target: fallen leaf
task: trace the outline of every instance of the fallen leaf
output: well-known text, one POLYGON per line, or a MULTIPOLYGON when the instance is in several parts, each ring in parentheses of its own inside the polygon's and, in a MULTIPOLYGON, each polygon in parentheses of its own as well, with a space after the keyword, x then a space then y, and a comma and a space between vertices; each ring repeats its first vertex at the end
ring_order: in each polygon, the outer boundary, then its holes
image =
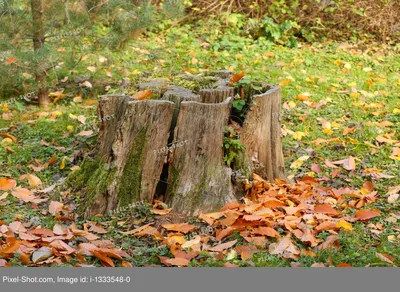
POLYGON ((209 251, 217 252, 222 251, 231 247, 236 244, 237 240, 232 240, 234 241, 225 242, 227 243, 220 244, 214 247, 209 248, 209 251))
POLYGON ((39 187, 42 183, 42 181, 36 176, 32 174, 25 174, 20 177, 20 180, 27 179, 30 186, 34 188, 39 188, 39 187))
POLYGON ((37 263, 45 260, 49 258, 53 255, 52 249, 48 247, 43 246, 34 252, 33 251, 32 258, 33 263, 37 263))
POLYGON ((191 225, 187 223, 183 223, 179 224, 165 224, 161 226, 170 231, 174 231, 181 232, 185 234, 192 231, 199 228, 198 227, 198 226, 191 225))
POLYGON ((50 214, 52 214, 54 216, 60 212, 61 212, 64 206, 65 205, 61 203, 56 201, 51 201, 49 206, 49 210, 50 214))
POLYGON ((81 136, 82 136, 86 137, 92 135, 94 132, 92 130, 88 130, 86 131, 82 131, 76 135, 81 136))
POLYGON ((340 212, 339 212, 333 208, 329 205, 325 204, 323 204, 315 206, 314 211, 315 213, 319 213, 333 216, 337 216, 340 215, 340 212))
POLYGON ((355 218, 360 221, 367 221, 375 217, 381 216, 379 210, 358 210, 355 214, 355 218))
POLYGON ((10 178, 0 178, 0 190, 6 191, 9 190, 13 189, 16 185, 16 181, 10 178))
POLYGON ((342 228, 346 231, 352 231, 352 225, 348 222, 342 219, 341 221, 340 219, 340 221, 336 223, 336 227, 341 228, 342 228))
POLYGON ((165 215, 171 212, 172 208, 168 208, 170 209, 152 209, 151 212, 158 215, 165 215))
POLYGON ((190 261, 184 258, 173 258, 171 259, 166 259, 164 262, 170 265, 179 266, 188 266, 188 265, 190 261))
POLYGON ((245 75, 245 72, 240 72, 235 74, 234 74, 230 77, 229 84, 231 86, 235 83, 239 82, 245 75))
POLYGON ((394 263, 393 264, 394 257, 388 254, 383 254, 376 252, 376 257, 382 261, 386 262, 393 265, 394 263))
POLYGON ((300 253, 299 249, 292 243, 290 234, 289 234, 279 240, 275 243, 272 243, 269 248, 269 252, 274 255, 280 255, 286 258, 296 258, 300 253))
POLYGON ((136 93, 132 96, 132 99, 139 100, 145 100, 151 98, 151 97, 153 93, 153 91, 149 90, 142 90, 144 91, 140 91, 136 93))

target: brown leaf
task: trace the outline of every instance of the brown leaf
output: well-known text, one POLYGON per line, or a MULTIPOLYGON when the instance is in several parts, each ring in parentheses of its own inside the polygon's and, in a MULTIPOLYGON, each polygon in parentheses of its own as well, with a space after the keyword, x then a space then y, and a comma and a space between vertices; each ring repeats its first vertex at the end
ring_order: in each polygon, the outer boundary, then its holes
POLYGON ((23 188, 16 188, 12 191, 12 195, 17 198, 25 202, 30 202, 36 199, 36 198, 29 189, 23 188))
POLYGON ((77 134, 78 136, 82 136, 84 137, 92 135, 94 132, 91 130, 85 130, 87 131, 82 131, 77 134))
POLYGON ((52 214, 54 216, 59 213, 63 209, 64 205, 64 204, 57 201, 51 201, 49 206, 49 210, 50 214, 52 214))
POLYGON ((190 261, 184 258, 173 258, 171 259, 166 259, 164 262, 171 265, 180 266, 188 266, 188 265, 190 261))
POLYGON ((165 215, 171 212, 172 208, 168 208, 170 209, 152 209, 151 212, 158 215, 165 215))
POLYGON ((379 210, 375 210, 377 209, 373 210, 358 210, 355 214, 355 218, 360 221, 367 221, 375 217, 381 216, 379 210))
POLYGON ((132 96, 132 99, 139 100, 145 100, 151 98, 151 97, 153 93, 153 91, 149 90, 142 90, 144 91, 140 91, 136 93, 132 96))
POLYGON ((183 223, 179 224, 165 224, 161 226, 170 231, 174 231, 181 232, 185 234, 199 228, 198 226, 191 225, 187 223, 183 223))
POLYGON ((272 254, 281 255, 286 258, 291 258, 295 257, 300 254, 300 252, 298 248, 292 243, 290 234, 288 234, 288 235, 277 241, 279 242, 275 243, 272 243, 269 248, 270 253, 272 254))
POLYGON ((222 251, 231 247, 236 244, 237 240, 232 240, 234 241, 225 242, 227 243, 220 244, 214 247, 209 248, 209 251, 217 252, 222 251))
POLYGON ((222 212, 213 212, 215 213, 200 214, 199 217, 201 219, 208 223, 210 225, 212 225, 215 221, 215 220, 220 218, 220 217, 224 216, 224 213, 222 212))
POLYGON ((56 240, 50 243, 51 248, 52 247, 64 254, 74 254, 78 252, 63 241, 61 240, 56 240))
POLYGON ((351 156, 349 158, 344 160, 343 167, 344 168, 349 171, 354 170, 356 169, 356 165, 355 158, 351 156))
POLYGON ((89 225, 90 226, 89 231, 90 231, 100 234, 105 234, 109 232, 103 228, 100 224, 97 224, 90 222, 89 225))
POLYGON ((92 255, 96 257, 102 262, 103 266, 110 267, 115 267, 115 265, 112 259, 105 255, 100 252, 96 251, 91 251, 92 255))
POLYGON ((57 235, 63 235, 67 234, 67 230, 64 226, 57 224, 56 223, 53 227, 53 233, 57 235))
POLYGON ((386 262, 393 265, 394 263, 393 264, 394 257, 388 254, 383 254, 376 252, 376 257, 382 261, 386 262))
POLYGON ((340 212, 339 212, 333 208, 329 205, 325 204, 323 204, 315 206, 314 211, 315 213, 328 214, 326 215, 336 216, 340 215, 340 212))
POLYGON ((220 209, 220 212, 222 212, 226 210, 229 210, 238 208, 240 205, 239 203, 235 201, 236 202, 232 202, 228 203, 220 209))
POLYGON ((247 242, 252 243, 257 247, 263 249, 265 248, 268 241, 264 236, 258 236, 254 237, 244 237, 244 238, 247 242))
POLYGON ((38 229, 33 229, 28 231, 27 234, 35 235, 43 237, 53 237, 54 235, 54 234, 51 230, 44 228, 36 228, 38 229))
POLYGON ((278 232, 272 228, 270 227, 266 227, 263 226, 253 229, 252 234, 257 235, 267 235, 265 236, 280 238, 280 236, 278 232))
POLYGON ((228 227, 228 228, 221 230, 217 230, 216 233, 216 240, 219 241, 226 237, 227 236, 233 233, 236 229, 234 228, 228 227))

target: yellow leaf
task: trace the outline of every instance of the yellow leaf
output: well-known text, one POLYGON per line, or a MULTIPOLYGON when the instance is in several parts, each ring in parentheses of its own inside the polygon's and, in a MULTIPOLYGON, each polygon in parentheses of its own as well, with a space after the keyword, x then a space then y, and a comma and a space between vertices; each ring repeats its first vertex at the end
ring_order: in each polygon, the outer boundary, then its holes
POLYGON ((292 169, 296 169, 300 167, 305 163, 303 162, 309 159, 309 156, 302 156, 300 157, 295 161, 291 164, 290 168, 292 169))
POLYGON ((325 129, 321 131, 324 132, 322 133, 329 135, 333 134, 333 130, 329 129, 325 129))
POLYGON ((303 137, 306 136, 306 133, 297 131, 298 132, 293 133, 293 135, 292 135, 295 140, 302 140, 303 137))
POLYGON ((340 221, 336 223, 336 225, 338 228, 342 228, 346 231, 352 231, 352 225, 346 221, 342 219, 341 221, 340 219, 340 221))
POLYGON ((27 179, 29 184, 31 187, 38 188, 42 183, 42 181, 36 176, 32 174, 25 174, 27 175, 23 175, 19 178, 22 180, 26 178, 27 179))
POLYGON ((65 155, 62 160, 60 165, 60 169, 64 169, 65 167, 67 157, 65 155))

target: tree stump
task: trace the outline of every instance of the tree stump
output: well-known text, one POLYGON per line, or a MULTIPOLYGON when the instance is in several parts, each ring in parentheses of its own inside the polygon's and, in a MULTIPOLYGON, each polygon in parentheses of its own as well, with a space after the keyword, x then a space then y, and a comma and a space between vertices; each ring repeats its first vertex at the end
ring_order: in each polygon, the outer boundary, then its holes
POLYGON ((139 201, 152 202, 155 196, 164 196, 166 202, 174 211, 188 215, 197 215, 201 213, 215 211, 227 203, 241 198, 245 193, 242 181, 251 178, 251 173, 255 171, 268 180, 285 179, 284 165, 282 151, 280 117, 281 90, 274 86, 257 86, 256 90, 247 87, 246 95, 241 85, 230 83, 231 72, 222 71, 198 76, 183 74, 178 74, 171 80, 154 80, 136 85, 137 90, 152 90, 153 98, 144 100, 136 100, 129 96, 117 95, 102 96, 99 101, 98 114, 101 121, 98 146, 94 152, 85 158, 80 168, 70 176, 69 181, 77 188, 84 188, 87 194, 86 203, 81 210, 88 216, 111 212, 139 201), (247 103, 243 111, 238 113, 235 103, 238 99, 243 99, 247 103))

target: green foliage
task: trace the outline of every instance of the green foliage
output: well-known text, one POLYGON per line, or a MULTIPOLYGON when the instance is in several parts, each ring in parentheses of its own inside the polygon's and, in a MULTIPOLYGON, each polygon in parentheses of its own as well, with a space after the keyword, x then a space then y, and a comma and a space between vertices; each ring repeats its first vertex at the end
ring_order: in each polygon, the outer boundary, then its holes
POLYGON ((245 149, 245 148, 241 143, 237 133, 231 128, 226 126, 225 130, 224 145, 224 159, 225 163, 229 166, 233 163, 240 153, 242 153, 245 149))

